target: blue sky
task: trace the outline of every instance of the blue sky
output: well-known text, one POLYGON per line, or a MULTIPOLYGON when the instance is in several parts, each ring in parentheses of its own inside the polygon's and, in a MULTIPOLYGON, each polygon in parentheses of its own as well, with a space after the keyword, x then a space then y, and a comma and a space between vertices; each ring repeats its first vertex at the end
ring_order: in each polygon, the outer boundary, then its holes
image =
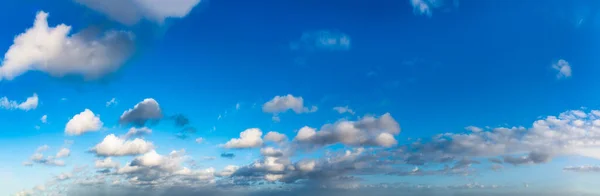
POLYGON ((0 63, 0 195, 148 195, 151 188, 154 195, 251 194, 359 194, 363 191, 387 195, 402 190, 415 195, 435 194, 498 195, 597 194, 600 124, 600 94, 596 92, 599 59, 593 54, 600 49, 598 1, 490 1, 438 0, 218 1, 181 0, 173 2, 73 0, 61 1, 30 0, 22 2, 0 2, 0 17, 7 19, 0 34, 0 47, 5 54, 0 63))

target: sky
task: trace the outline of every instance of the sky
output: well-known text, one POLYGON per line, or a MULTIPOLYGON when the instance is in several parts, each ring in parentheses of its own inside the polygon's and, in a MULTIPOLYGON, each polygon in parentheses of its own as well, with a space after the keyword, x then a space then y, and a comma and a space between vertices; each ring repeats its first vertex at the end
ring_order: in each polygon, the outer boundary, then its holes
POLYGON ((256 1, 188 0, 56 0, 0 1, 0 17, 5 19, 0 36, 0 119, 0 195, 310 195, 520 195, 600 195, 600 98, 599 87, 600 61, 595 53, 600 50, 600 2, 579 0, 518 1, 432 0, 260 0, 256 1))

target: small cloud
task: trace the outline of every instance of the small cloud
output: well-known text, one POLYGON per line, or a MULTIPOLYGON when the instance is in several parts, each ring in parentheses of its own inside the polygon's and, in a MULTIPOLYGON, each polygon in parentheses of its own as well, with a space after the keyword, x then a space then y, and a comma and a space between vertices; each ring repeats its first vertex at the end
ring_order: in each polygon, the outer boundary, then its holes
POLYGON ((414 14, 419 15, 425 15, 429 17, 431 17, 433 13, 434 10, 441 9, 447 11, 448 11, 459 6, 459 1, 457 0, 409 0, 411 5, 412 5, 414 14))
POLYGON ((21 110, 26 111, 32 110, 37 108, 39 100, 38 96, 35 92, 31 97, 29 97, 24 101, 20 103, 16 101, 12 100, 10 100, 6 97, 1 97, 0 100, 0 108, 11 110, 17 109, 21 110))
POLYGON ((107 102, 106 103, 106 107, 109 107, 117 104, 118 103, 116 99, 117 98, 113 98, 107 102))
POLYGON ((240 108, 240 103, 236 103, 236 107, 235 105, 236 110, 239 110, 240 108))
POLYGON ((120 124, 132 124, 136 126, 143 126, 149 121, 157 121, 163 118, 162 111, 157 101, 152 98, 147 98, 135 105, 133 108, 126 111, 122 114, 119 120, 120 124))
POLYGON ((334 107, 333 110, 334 110, 341 114, 348 113, 354 115, 355 113, 351 108, 350 110, 349 106, 342 106, 344 107, 339 106, 338 107, 334 107))
POLYGON ((137 137, 140 137, 151 134, 152 132, 152 130, 146 127, 139 128, 133 127, 129 129, 129 130, 124 137, 126 139, 137 137))
POLYGON ((47 122, 47 115, 43 115, 40 119, 40 121, 44 124, 48 123, 47 122))
POLYGON ((203 142, 205 140, 201 137, 197 138, 196 139, 195 141, 197 141, 195 142, 199 144, 203 142))
POLYGON ((305 51, 309 52, 324 51, 345 51, 350 50, 351 46, 351 40, 350 36, 337 30, 320 30, 318 31, 310 31, 304 32, 299 41, 292 42, 290 45, 291 50, 296 51, 305 51))
POLYGON ((561 59, 551 66, 553 67, 552 68, 558 71, 557 75, 555 76, 559 79, 566 78, 570 78, 572 75, 572 70, 570 65, 569 62, 566 61, 562 59, 561 59))
POLYGON ((100 116, 95 114, 89 109, 85 109, 84 111, 74 116, 70 119, 66 125, 64 132, 68 135, 80 135, 87 132, 91 132, 100 130, 104 123, 100 120, 100 116))
POLYGON ((222 153, 220 156, 220 157, 225 158, 231 159, 235 157, 235 154, 231 153, 222 153))
POLYGON ((256 128, 250 128, 240 133, 240 138, 236 138, 232 139, 223 145, 224 148, 242 149, 243 148, 253 148, 262 146, 263 142, 262 137, 261 139, 262 133, 261 129, 256 128))

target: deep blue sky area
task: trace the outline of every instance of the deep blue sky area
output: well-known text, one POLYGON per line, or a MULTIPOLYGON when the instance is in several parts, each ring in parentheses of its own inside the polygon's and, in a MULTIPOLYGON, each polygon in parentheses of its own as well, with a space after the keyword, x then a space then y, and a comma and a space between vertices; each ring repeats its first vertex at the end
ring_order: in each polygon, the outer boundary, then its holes
POLYGON ((0 16, 4 21, 0 39, 0 100, 0 195, 149 195, 148 188, 156 195, 267 194, 342 194, 370 192, 385 195, 404 190, 417 195, 428 194, 504 195, 597 194, 600 148, 600 90, 600 66, 600 2, 559 0, 487 1, 463 0, 232 0, 124 1, 78 0, 25 0, 0 2, 0 16))

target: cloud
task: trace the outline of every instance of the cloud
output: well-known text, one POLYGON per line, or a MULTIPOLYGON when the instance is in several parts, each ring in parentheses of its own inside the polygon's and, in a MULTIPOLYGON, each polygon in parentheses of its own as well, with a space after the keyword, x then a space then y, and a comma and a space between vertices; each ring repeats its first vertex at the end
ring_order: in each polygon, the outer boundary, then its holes
POLYGON ((271 131, 267 133, 264 138, 265 141, 270 141, 278 143, 285 141, 288 139, 287 136, 278 132, 272 131, 271 131))
POLYGON ((566 78, 570 78, 572 75, 572 70, 570 65, 569 62, 566 61, 562 59, 561 59, 556 62, 556 63, 552 65, 552 68, 558 71, 558 72, 556 76, 559 79, 566 78))
POLYGON ((308 31, 303 33, 299 41, 295 41, 290 44, 290 48, 295 51, 317 52, 318 51, 345 51, 350 50, 351 46, 351 40, 350 36, 337 30, 321 30, 317 31, 308 31))
POLYGON ((235 157, 235 154, 231 153, 222 153, 221 152, 220 157, 225 158, 231 159, 235 157))
POLYGON ((106 107, 109 107, 117 104, 118 103, 116 99, 117 98, 113 98, 107 102, 106 103, 106 107))
POLYGON ((371 116, 366 116, 356 121, 341 120, 333 124, 327 124, 321 127, 319 131, 313 128, 305 126, 298 131, 297 135, 294 139, 297 143, 322 146, 337 143, 341 143, 352 146, 376 146, 389 147, 398 144, 393 135, 398 135, 400 132, 400 126, 388 112, 378 118, 371 116))
POLYGON ((71 151, 67 148, 61 148, 57 153, 55 157, 58 158, 69 157, 71 153, 71 151))
POLYGON ((162 111, 159 105, 155 100, 151 98, 147 98, 137 104, 133 108, 126 111, 121 115, 119 122, 122 124, 132 124, 136 126, 143 126, 149 121, 156 121, 161 120, 163 116, 162 111))
POLYGON ((201 137, 197 138, 196 138, 195 142, 197 143, 201 143, 205 140, 201 137))
POLYGON ((584 165, 582 166, 568 166, 562 169, 565 171, 580 172, 592 172, 597 173, 595 172, 600 172, 600 166, 584 165))
POLYGON ((111 157, 107 157, 104 159, 99 159, 95 161, 95 168, 104 169, 119 168, 120 164, 117 162, 113 161, 111 157))
POLYGON ((223 145, 224 148, 233 148, 237 149, 246 148, 253 148, 262 146, 263 142, 262 137, 261 139, 262 133, 261 129, 255 128, 250 128, 240 133, 240 138, 236 138, 232 139, 223 145))
POLYGON ((44 124, 48 123, 47 122, 47 115, 43 115, 40 119, 40 121, 44 124))
POLYGON ((524 156, 517 157, 507 156, 504 157, 504 162, 509 164, 516 165, 529 164, 533 164, 546 163, 550 161, 552 157, 550 154, 542 152, 530 152, 528 155, 524 156))
POLYGON ((260 150, 261 155, 267 157, 278 157, 283 156, 283 151, 276 149, 272 147, 265 147, 260 150))
POLYGON ((409 0, 411 5, 413 6, 413 10, 414 14, 421 15, 425 15, 429 17, 431 17, 434 11, 434 10, 441 9, 450 10, 454 8, 458 7, 459 1, 457 0, 409 0))
POLYGON ((263 112, 276 114, 279 113, 286 112, 287 110, 291 110, 298 114, 303 113, 307 113, 316 112, 318 108, 315 105, 310 108, 304 106, 304 101, 302 97, 296 97, 290 94, 283 96, 276 96, 271 100, 265 103, 262 108, 263 112))
POLYGON ((100 119, 100 115, 95 115, 91 110, 87 109, 84 110, 84 111, 78 114, 77 114, 70 119, 66 125, 65 129, 65 133, 68 135, 80 135, 84 133, 89 132, 97 131, 101 129, 103 125, 103 123, 100 119))
POLYGON ((93 147, 90 151, 98 156, 121 156, 136 155, 143 154, 149 152, 154 149, 154 145, 150 142, 137 138, 133 140, 126 140, 118 137, 113 134, 110 134, 104 138, 102 142, 93 147))
MULTIPOLYGON (((31 97, 29 97, 24 101, 20 103, 16 101, 10 100, 6 97, 4 97, 0 98, 0 108, 11 110, 17 109, 27 111, 32 110, 37 108, 39 100, 38 95, 34 93, 31 97)), ((3 67, 0 67, 0 72, 2 68, 3 67)))
POLYGON ((467 130, 473 132, 480 132, 484 130, 480 128, 475 126, 468 126, 464 128, 466 129, 464 130, 467 130))
POLYGON ((333 110, 334 110, 341 114, 348 113, 354 115, 355 113, 354 111, 347 106, 342 106, 344 107, 339 106, 338 107, 334 107, 333 110))
POLYGON ((83 32, 70 35, 71 26, 61 24, 51 28, 47 23, 48 13, 41 11, 37 13, 34 25, 23 33, 15 37, 14 42, 5 54, 0 69, 0 79, 11 80, 29 71, 40 71, 45 72, 55 77, 61 77, 67 75, 81 75, 89 79, 95 79, 107 74, 115 71, 121 67, 132 54, 134 47, 132 34, 128 32, 118 31, 107 31, 100 35, 90 35, 83 32))
POLYGON ((151 134, 152 132, 152 130, 146 127, 139 128, 133 127, 129 129, 129 130, 124 137, 126 139, 127 139, 135 137, 140 137, 151 134))
POLYGON ((77 2, 84 5, 89 8, 107 15, 109 17, 121 23, 128 25, 132 25, 138 23, 142 19, 161 24, 168 18, 183 18, 197 5, 202 1, 200 0, 173 0, 169 1, 153 0, 148 1, 130 0, 74 0, 77 2))
POLYGON ((189 118, 182 114, 178 114, 173 116, 172 115, 171 119, 174 120, 176 126, 181 127, 183 127, 189 124, 190 122, 189 118))

